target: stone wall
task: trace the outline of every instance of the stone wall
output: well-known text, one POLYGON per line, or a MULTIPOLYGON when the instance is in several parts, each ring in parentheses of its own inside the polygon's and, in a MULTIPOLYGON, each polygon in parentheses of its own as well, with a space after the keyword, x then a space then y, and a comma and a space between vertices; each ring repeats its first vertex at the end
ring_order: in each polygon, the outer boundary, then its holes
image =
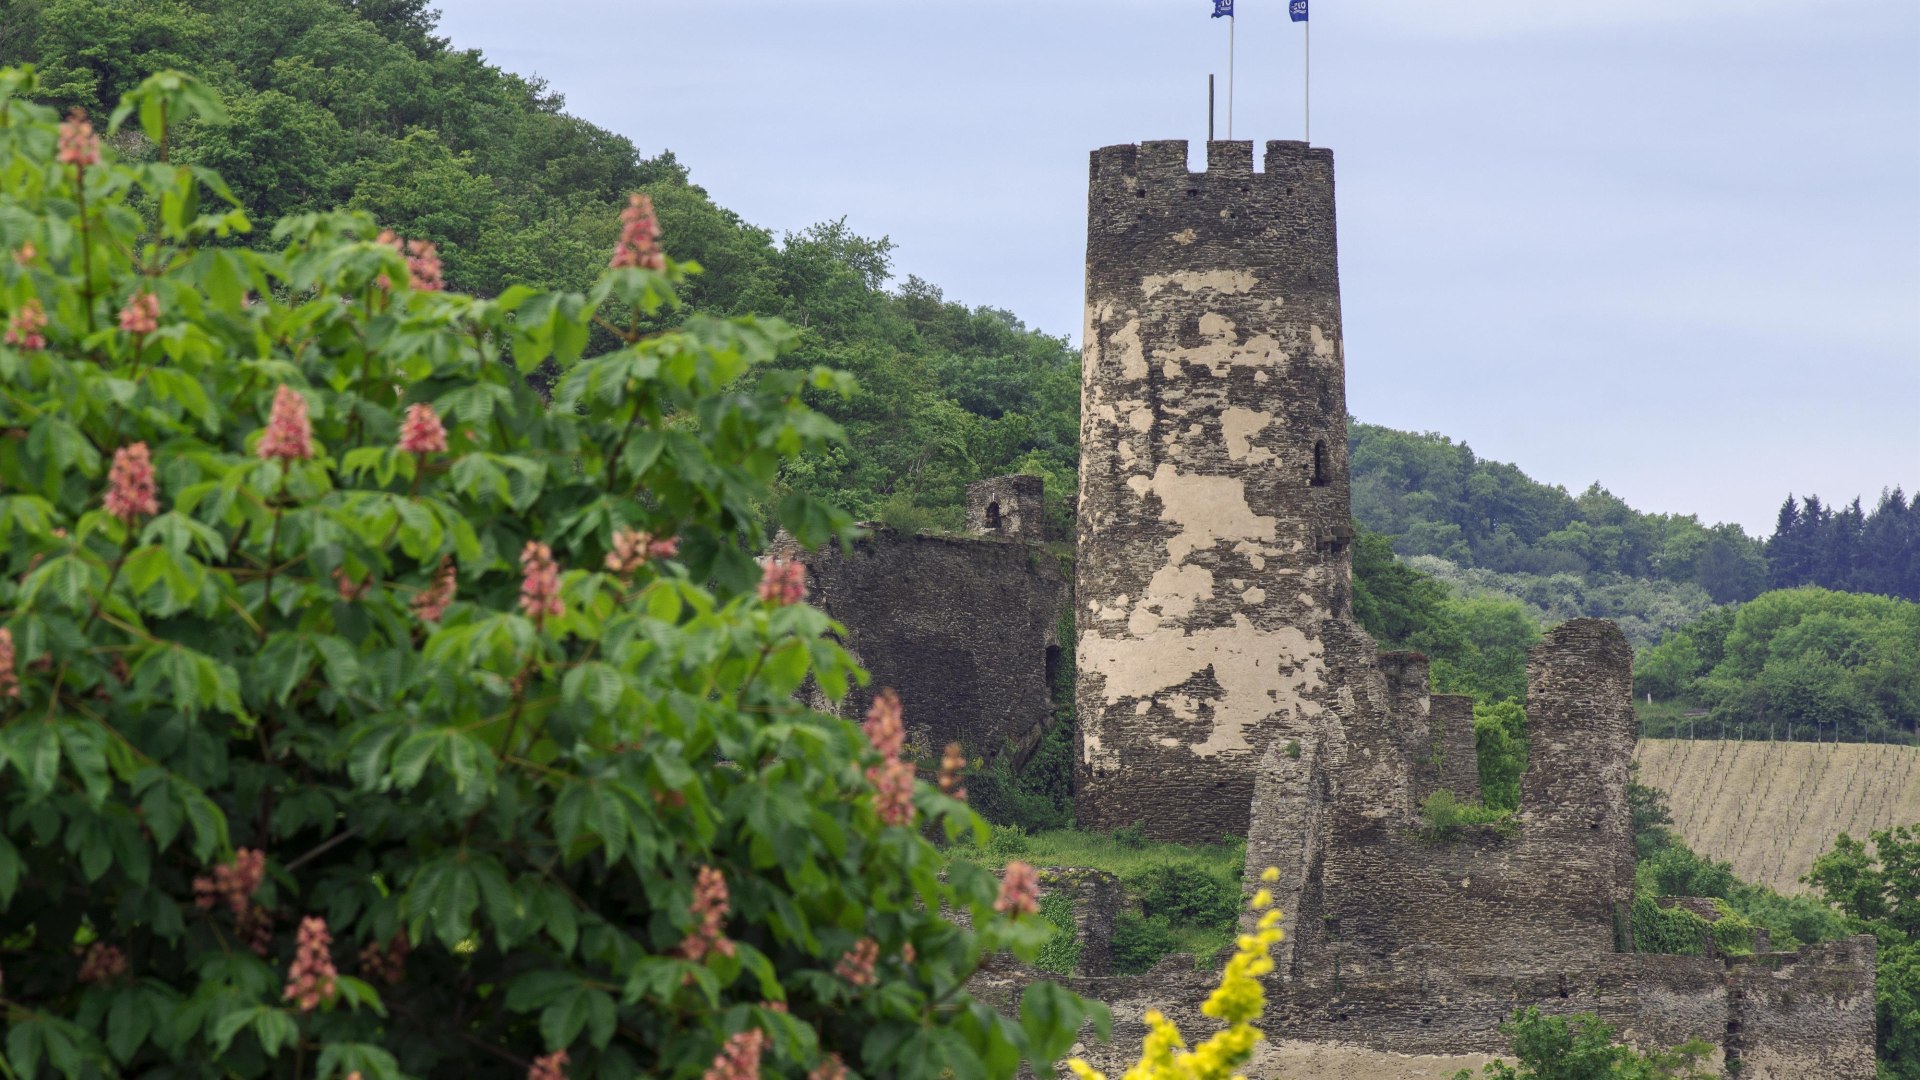
POLYGON ((800 559, 807 566, 810 600, 845 627, 844 643, 873 676, 869 689, 855 689, 841 710, 850 717, 864 716, 872 690, 890 686, 899 692, 913 750, 936 754, 948 741, 960 741, 970 756, 994 757, 1011 741, 1026 739, 1052 718, 1051 678, 1058 665, 1058 623, 1070 599, 1070 584, 1059 558, 1038 545, 993 538, 902 534, 871 524, 872 533, 845 553, 833 548, 808 553, 787 541, 776 552, 800 559))
POLYGON ((1257 764, 1274 741, 1310 734, 1332 699, 1319 627, 1349 613, 1351 530, 1331 153, 1295 142, 1267 142, 1264 172, 1254 171, 1252 142, 1210 142, 1206 172, 1189 173, 1184 140, 1109 147, 1092 153, 1083 367, 1078 580, 1079 821, 1090 828, 1142 823, 1153 837, 1206 841, 1245 830, 1257 764))
POLYGON ((1866 935, 1810 947, 1795 953, 1769 953, 1734 959, 1730 981, 1731 1009, 1726 1041, 1729 1056, 1740 1063, 1739 1076, 1776 1078, 1829 1077, 1868 1080, 1875 1075, 1874 1033, 1875 940, 1866 935))
POLYGON ((1008 475, 981 481, 968 486, 966 504, 966 532, 1037 542, 1046 540, 1044 481, 1040 476, 1008 475))

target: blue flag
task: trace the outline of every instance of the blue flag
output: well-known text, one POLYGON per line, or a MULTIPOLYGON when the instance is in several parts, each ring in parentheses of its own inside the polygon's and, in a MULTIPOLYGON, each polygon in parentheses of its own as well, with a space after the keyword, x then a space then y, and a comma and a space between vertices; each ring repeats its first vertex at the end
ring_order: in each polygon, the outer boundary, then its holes
POLYGON ((1295 22, 1308 22, 1308 0, 1290 0, 1289 7, 1290 19, 1295 22))
POLYGON ((1214 9, 1211 18, 1228 17, 1234 17, 1233 6, 1234 0, 1214 0, 1214 9))

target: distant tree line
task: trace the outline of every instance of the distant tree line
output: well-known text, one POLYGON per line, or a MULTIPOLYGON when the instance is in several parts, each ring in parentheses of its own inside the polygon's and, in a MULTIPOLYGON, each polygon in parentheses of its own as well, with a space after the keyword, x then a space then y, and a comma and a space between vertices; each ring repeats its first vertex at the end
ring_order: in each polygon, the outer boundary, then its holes
POLYGON ((1823 504, 1818 496, 1810 495, 1801 501, 1790 495, 1780 509, 1774 532, 1765 547, 1772 587, 1779 588, 1813 585, 1832 590, 1871 593, 1920 601, 1920 497, 1909 503, 1899 487, 1883 493, 1873 511, 1866 512, 1859 498, 1837 510, 1823 504))
MULTIPOLYGON (((1920 604, 1893 598, 1806 587, 1769 592, 1742 606, 1717 609, 1643 653, 1636 664, 1636 691, 1704 710, 1713 735, 1857 741, 1911 740, 1920 734, 1920 604)), ((1699 718, 1667 718, 1653 723, 1652 733, 1677 730, 1679 722, 1698 734, 1699 718)))

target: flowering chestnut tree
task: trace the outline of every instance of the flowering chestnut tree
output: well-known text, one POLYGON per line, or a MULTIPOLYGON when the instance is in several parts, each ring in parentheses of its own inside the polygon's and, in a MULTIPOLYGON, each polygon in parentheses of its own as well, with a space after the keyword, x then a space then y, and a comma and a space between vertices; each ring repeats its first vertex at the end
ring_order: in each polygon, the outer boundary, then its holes
POLYGON ((636 197, 605 276, 586 296, 513 289, 489 299, 444 292, 434 247, 346 213, 283 220, 267 245, 237 245, 250 224, 217 175, 168 160, 171 125, 220 122, 218 101, 187 76, 154 75, 100 129, 34 104, 31 70, 0 71, 0 847, 0 995, 8 1076, 341 1077, 999 1077, 1059 1058, 1094 1007, 1052 986, 1034 987, 1013 1019, 969 999, 962 984, 987 954, 1045 939, 1029 898, 963 861, 946 866, 924 832, 979 830, 976 816, 901 760, 899 701, 884 694, 864 730, 796 703, 804 679, 840 696, 858 675, 792 566, 756 562, 768 515, 807 544, 825 543, 848 524, 843 514, 803 497, 775 501, 769 484, 781 462, 838 436, 799 400, 803 388, 848 389, 842 376, 769 367, 789 333, 773 322, 692 318, 670 333, 637 333, 691 271, 664 256, 650 206, 636 197), (547 401, 524 378, 550 359, 561 372, 547 401), (582 357, 596 321, 619 347, 582 357))

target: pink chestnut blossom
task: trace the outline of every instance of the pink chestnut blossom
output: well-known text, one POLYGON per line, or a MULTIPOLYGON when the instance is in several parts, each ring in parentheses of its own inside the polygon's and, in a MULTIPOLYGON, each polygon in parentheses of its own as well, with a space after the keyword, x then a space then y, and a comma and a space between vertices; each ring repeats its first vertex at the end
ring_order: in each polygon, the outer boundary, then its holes
POLYGON ((636 267, 657 271, 664 269, 664 256, 659 246, 660 227, 650 197, 640 193, 630 195, 629 205, 621 214, 622 230, 610 264, 613 268, 636 267))
POLYGON ((1034 867, 1022 861, 1015 860, 1008 863, 1004 870, 998 894, 994 904, 994 911, 1015 916, 1036 914, 1038 910, 1038 875, 1034 867))
POLYGON ((140 518, 156 514, 159 510, 154 473, 147 445, 143 440, 117 449, 109 475, 109 488, 103 499, 104 510, 130 526, 140 518))
POLYGON ((431 405, 417 402, 409 407, 401 426, 398 448, 401 452, 422 455, 435 452, 444 452, 448 445, 446 432, 439 417, 431 405))
POLYGON ((98 163, 100 155, 100 141, 87 117, 85 109, 75 107, 69 114, 68 119, 61 124, 56 159, 61 164, 71 164, 82 168, 98 163))
POLYGON ((758 595, 761 600, 774 606, 786 606, 801 602, 806 596, 804 565, 797 561, 774 557, 763 565, 763 577, 758 588, 758 595))
POLYGON ((135 335, 151 334, 159 328, 159 302, 157 296, 150 292, 142 291, 134 295, 120 312, 118 317, 120 329, 135 335))
POLYGON ((306 398, 291 387, 283 384, 276 389, 266 431, 256 447, 256 455, 263 459, 304 460, 313 458, 312 433, 306 398))
POLYGON ((548 545, 538 541, 529 541, 523 550, 521 560, 523 575, 520 604, 525 614, 539 623, 548 618, 558 618, 564 614, 564 604, 559 595, 559 571, 548 545))
POLYGON ((47 324, 44 308, 38 299, 29 298, 14 312, 4 337, 4 344, 28 350, 44 349, 47 343, 43 331, 47 324))
POLYGON ((766 1045, 766 1034, 758 1029, 749 1029, 730 1036, 708 1070, 703 1074, 703 1080, 759 1080, 761 1059, 766 1045))
POLYGON ((283 1000, 295 1002, 302 1013, 312 1013, 323 1003, 331 1000, 337 992, 337 973, 330 954, 331 939, 325 919, 311 916, 302 919, 297 936, 296 956, 283 992, 283 1000))

